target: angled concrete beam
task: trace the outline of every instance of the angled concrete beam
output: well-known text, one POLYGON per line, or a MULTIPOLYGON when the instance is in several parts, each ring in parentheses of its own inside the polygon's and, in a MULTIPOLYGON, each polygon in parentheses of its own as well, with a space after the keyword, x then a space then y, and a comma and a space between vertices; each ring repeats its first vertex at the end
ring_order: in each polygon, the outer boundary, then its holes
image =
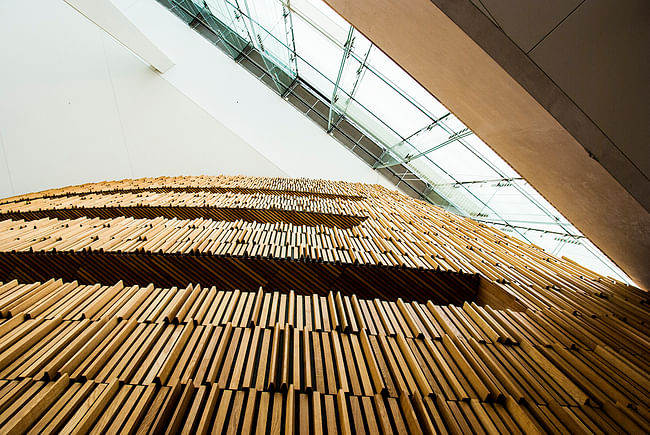
POLYGON ((135 25, 111 0, 64 0, 72 7, 110 35, 143 60, 161 73, 166 73, 175 63, 162 51, 145 35, 135 25))

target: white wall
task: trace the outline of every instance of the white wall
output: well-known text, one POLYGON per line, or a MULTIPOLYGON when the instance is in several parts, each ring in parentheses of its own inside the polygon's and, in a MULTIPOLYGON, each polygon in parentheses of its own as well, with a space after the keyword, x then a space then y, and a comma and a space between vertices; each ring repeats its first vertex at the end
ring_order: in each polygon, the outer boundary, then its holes
POLYGON ((61 0, 38 0, 30 2, 3 0, 0 6, 0 197, 61 186, 101 180, 163 175, 236 174, 275 176, 304 176, 372 182, 385 181, 353 155, 215 48, 210 45, 152 0, 131 2, 130 10, 144 12, 146 7, 158 14, 150 24, 159 26, 158 32, 166 37, 170 56, 178 64, 163 76, 155 72, 129 51, 61 0), (267 119, 258 119, 255 108, 265 104, 267 119))

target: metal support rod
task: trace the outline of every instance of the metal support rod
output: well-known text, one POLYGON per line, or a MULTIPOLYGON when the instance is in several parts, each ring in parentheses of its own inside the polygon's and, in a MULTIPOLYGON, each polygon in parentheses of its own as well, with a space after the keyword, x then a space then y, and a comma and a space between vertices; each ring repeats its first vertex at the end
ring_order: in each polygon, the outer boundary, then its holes
POLYGON ((332 128, 332 122, 334 107, 338 98, 337 95, 340 83, 341 78, 344 70, 346 61, 350 54, 351 49, 353 42, 354 27, 350 26, 349 29, 346 42, 344 46, 343 54, 341 60, 337 77, 334 88, 332 97, 330 101, 327 132, 330 133, 332 128))
POLYGON ((465 184, 478 184, 491 183, 506 182, 519 181, 524 179, 520 177, 511 177, 509 178, 499 178, 495 179, 477 180, 471 180, 458 182, 456 183, 438 184, 438 186, 457 186, 465 184))
POLYGON ((438 124, 452 114, 449 112, 437 119, 431 123, 412 134, 406 138, 387 148, 389 151, 396 147, 404 143, 409 143, 408 141, 424 132, 429 131, 438 124))
MULTIPOLYGON (((265 49, 262 42, 262 38, 255 28, 256 27, 256 23, 251 17, 250 11, 247 0, 243 0, 246 11, 246 13, 244 13, 239 4, 239 0, 235 0, 235 3, 240 14, 247 18, 250 25, 249 37, 254 47, 257 48, 264 63, 267 71, 274 83, 279 94, 284 94, 285 89, 274 73, 272 68, 276 66, 274 63, 270 64, 265 54, 265 49)), ((258 25, 267 35, 269 32, 261 26, 258 25)))
POLYGON ((344 106, 341 112, 340 117, 341 118, 345 116, 352 100, 353 100, 362 78, 366 69, 366 64, 373 45, 371 43, 363 59, 363 63, 361 63, 355 74, 355 81, 346 101, 344 106))
POLYGON ((298 69, 296 51, 295 38, 292 15, 291 9, 289 4, 289 0, 282 0, 283 16, 285 27, 285 34, 287 39, 287 43, 291 42, 291 48, 288 48, 290 58, 289 59, 293 66, 293 70, 297 78, 298 73, 298 69))
POLYGON ((432 152, 458 140, 474 133, 470 130, 466 128, 462 130, 453 134, 445 141, 435 146, 430 148, 427 150, 413 156, 408 156, 405 160, 406 163, 428 154, 432 152))
MULTIPOLYGON (((394 162, 382 162, 377 168, 377 169, 400 164, 407 164, 416 159, 426 155, 432 152, 458 140, 463 137, 474 134, 467 128, 453 134, 445 141, 417 154, 413 155, 399 156, 394 149, 388 149, 383 153, 386 155, 396 155, 397 157, 394 162)), ((406 140, 402 142, 408 143, 406 140)))
POLYGON ((476 221, 490 225, 495 225, 516 228, 526 231, 533 231, 547 234, 551 234, 571 238, 577 240, 586 239, 586 237, 582 235, 568 235, 565 233, 561 232, 530 227, 518 225, 513 225, 512 223, 504 222, 499 222, 490 220, 486 220, 477 218, 472 218, 476 221))

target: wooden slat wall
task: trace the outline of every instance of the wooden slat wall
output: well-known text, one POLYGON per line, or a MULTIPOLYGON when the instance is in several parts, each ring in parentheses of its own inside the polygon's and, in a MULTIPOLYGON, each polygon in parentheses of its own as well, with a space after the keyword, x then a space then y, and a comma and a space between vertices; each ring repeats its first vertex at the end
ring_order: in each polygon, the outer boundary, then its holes
POLYGON ((0 387, 6 428, 12 427, 23 408, 9 405, 16 397, 39 412, 28 420, 30 425, 70 424, 72 417, 99 431, 118 417, 129 429, 154 424, 146 418, 148 412, 164 417, 160 427, 214 430, 240 424, 256 428, 260 418, 265 429, 279 427, 318 431, 317 425, 334 421, 338 427, 367 432, 375 427, 399 431, 402 426, 409 432, 421 430, 489 432, 541 430, 562 433, 568 430, 603 432, 648 429, 649 363, 646 358, 650 335, 623 323, 607 329, 592 326, 602 319, 595 315, 588 321, 557 309, 543 313, 498 311, 467 303, 462 308, 414 302, 369 300, 332 293, 325 296, 307 296, 294 293, 224 291, 196 286, 184 288, 125 287, 122 283, 89 286, 53 280, 42 283, 5 282, 0 288, 0 383, 15 393, 4 395, 0 387), (83 408, 87 414, 61 417, 70 399, 99 401, 103 394, 109 395, 92 415, 93 401, 83 408), (242 405, 255 403, 247 418, 242 405))
POLYGON ((325 262, 428 269, 480 275, 503 289, 531 309, 571 303, 562 295, 548 294, 547 290, 576 293, 609 297, 618 292, 630 297, 644 298, 643 292, 587 270, 568 260, 556 258, 532 245, 528 245, 485 225, 445 212, 432 206, 378 186, 321 181, 241 177, 183 177, 108 182, 38 193, 14 199, 2 206, 5 212, 48 214, 75 208, 112 209, 159 207, 168 208, 185 207, 229 208, 229 220, 237 218, 236 210, 241 209, 239 219, 250 218, 251 207, 261 214, 263 208, 274 208, 276 213, 320 213, 364 219, 360 224, 347 228, 323 226, 310 219, 311 226, 269 222, 276 216, 259 217, 265 223, 240 220, 229 222, 206 219, 140 219, 124 218, 102 219, 42 219, 27 222, 7 220, 0 222, 0 251, 33 251, 52 252, 90 250, 121 252, 160 252, 177 254, 200 253, 233 256, 265 256, 325 262), (191 187, 204 190, 194 192, 128 193, 124 190, 136 188, 152 189, 191 187), (287 194, 298 191, 312 197, 297 197, 287 194), (220 193, 210 191, 215 188, 236 190, 220 193))
MULTIPOLYGON (((105 282, 82 284, 57 278, 36 282, 11 280, 0 284, 0 433, 35 433, 324 433, 646 433, 650 432, 648 295, 506 236, 496 231, 373 186, 313 184, 299 179, 295 188, 305 190, 320 188, 330 195, 359 194, 358 216, 368 216, 362 224, 347 230, 318 227, 319 235, 330 234, 346 255, 375 241, 380 249, 410 258, 406 247, 428 259, 428 248, 451 277, 474 266, 485 281, 519 301, 520 310, 498 309, 470 301, 442 305, 423 297, 413 301, 398 296, 391 300, 339 292, 311 293, 308 278, 294 291, 281 292, 263 288, 224 289, 216 286, 157 287, 105 282), (367 238, 360 230, 366 224, 367 238)), ((206 219, 188 222, 153 219, 133 225, 134 219, 0 222, 0 246, 30 255, 29 249, 48 255, 85 248, 97 253, 130 248, 121 241, 151 243, 142 255, 160 250, 180 253, 193 243, 208 245, 202 237, 218 225, 206 219)), ((258 189, 291 188, 292 182, 223 177, 221 183, 258 189)), ((227 227, 233 240, 256 239, 255 227, 242 222, 227 227)), ((164 180, 138 180, 95 187, 115 190, 165 184, 164 180)), ((293 228, 279 225, 274 231, 291 240, 293 228)), ((312 255, 313 240, 305 239, 303 252, 312 255)), ((210 183, 215 179, 187 180, 187 184, 210 183)), ((72 198, 81 191, 70 190, 60 197, 72 198)), ((375 288, 386 285, 365 275, 375 288)), ((394 267, 397 274, 413 267, 394 267)), ((301 236, 289 244, 302 245, 301 236)), ((295 234, 311 234, 302 227, 295 234)), ((180 188, 184 179, 173 179, 180 188)))

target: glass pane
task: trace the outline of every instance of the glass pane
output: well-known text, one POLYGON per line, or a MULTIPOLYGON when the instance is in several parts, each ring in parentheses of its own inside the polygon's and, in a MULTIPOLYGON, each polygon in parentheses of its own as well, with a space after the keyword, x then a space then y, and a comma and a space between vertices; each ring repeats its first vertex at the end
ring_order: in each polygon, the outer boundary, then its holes
POLYGON ((298 57, 297 60, 297 65, 300 78, 302 79, 320 93, 327 98, 333 94, 334 88, 334 83, 319 71, 303 60, 302 58, 298 57))
POLYGON ((502 159, 478 137, 475 134, 463 139, 463 142, 470 148, 474 150, 493 166, 506 178, 513 178, 520 177, 518 173, 515 171, 502 159))
MULTIPOLYGON (((366 73, 358 88, 355 99, 378 117, 388 124, 403 138, 408 137, 419 130, 424 126, 431 122, 430 119, 409 102, 408 100, 398 93, 373 73, 366 73)), ((372 57, 377 50, 373 49, 372 57)))
MULTIPOLYGON (((481 180, 495 180, 501 178, 498 173, 485 164, 485 162, 472 153, 462 144, 457 141, 449 144, 428 154, 427 157, 452 174, 457 181, 461 182, 481 180)), ((433 143, 437 141, 441 142, 449 137, 447 133, 443 131, 442 134, 438 134, 433 143)))
MULTIPOLYGON (((294 15, 293 20, 293 25, 295 38, 296 50, 299 59, 311 65, 308 72, 311 78, 316 70, 322 75, 330 79, 333 84, 335 81, 343 54, 343 49, 312 27, 300 17, 294 15)), ((332 97, 333 87, 326 92, 317 85, 315 85, 319 91, 323 92, 328 99, 332 97)), ((300 75, 304 74, 299 62, 298 69, 300 75)), ((310 84, 308 77, 304 78, 310 84)))
POLYGON ((399 142, 401 140, 400 136, 385 124, 373 113, 362 106, 356 101, 352 99, 347 111, 349 118, 362 127, 362 128, 367 134, 378 142, 386 147, 399 142))
POLYGON ((375 48, 369 61, 369 64, 373 71, 380 75, 387 81, 404 94, 407 95, 435 120, 449 111, 407 73, 380 50, 375 48))
POLYGON ((241 37, 248 41, 251 41, 249 26, 245 21, 245 19, 243 15, 237 11, 237 7, 231 3, 217 0, 206 0, 205 4, 213 15, 217 19, 234 31, 241 37))
POLYGON ((294 21, 298 15, 304 21, 309 22, 310 26, 318 29, 321 33, 325 34, 335 42, 339 47, 343 47, 347 38, 349 24, 328 6, 323 2, 319 0, 286 0, 292 10, 294 21))

